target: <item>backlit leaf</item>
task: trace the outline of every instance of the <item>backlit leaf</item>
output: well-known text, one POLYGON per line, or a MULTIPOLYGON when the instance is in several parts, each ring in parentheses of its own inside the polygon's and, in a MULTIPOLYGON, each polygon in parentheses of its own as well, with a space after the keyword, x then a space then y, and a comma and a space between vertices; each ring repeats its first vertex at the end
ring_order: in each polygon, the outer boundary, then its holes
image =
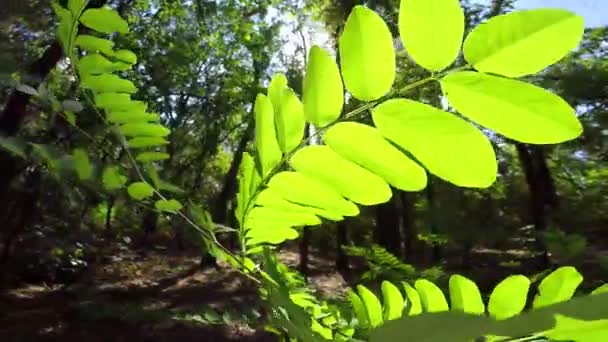
POLYGON ((338 211, 332 211, 294 203, 288 201, 283 198, 280 193, 271 189, 266 189, 261 191, 254 204, 278 210, 282 210, 288 212, 302 212, 309 213, 332 220, 337 221, 342 220, 343 216, 338 211))
POLYGON ((577 288, 583 282, 583 277, 573 266, 568 266, 566 267, 561 267, 551 273, 541 281, 538 287, 538 293, 534 300, 533 305, 534 308, 538 308, 557 303, 568 300, 573 296, 577 288))
POLYGON ((449 280, 449 290, 450 294, 451 310, 474 314, 483 314, 485 311, 485 307, 479 290, 476 284, 472 280, 460 275, 452 275, 449 280))
POLYGON ((274 110, 277 111, 280 106, 283 92, 288 86, 288 82, 286 76, 280 73, 273 74, 273 76, 269 85, 267 94, 272 103, 274 110))
POLYGON ((158 152, 141 152, 143 153, 139 153, 136 157, 136 160, 143 163, 150 162, 159 161, 169 159, 170 155, 166 153, 158 152))
POLYGON ((174 199, 169 199, 171 200, 159 200, 155 202, 155 208, 159 210, 164 212, 175 213, 183 208, 183 205, 178 201, 174 199))
POLYGON ((544 333, 543 335, 557 341, 569 341, 586 342, 605 341, 608 337, 608 319, 587 321, 556 314, 555 319, 556 323, 554 328, 544 333))
POLYGON ((81 79, 83 87, 94 91, 98 93, 112 92, 123 93, 135 93, 137 90, 134 84, 130 80, 123 79, 118 76, 111 74, 103 74, 101 75, 83 75, 81 79))
POLYGON ((425 279, 417 279, 414 285, 420 297, 420 300, 425 312, 435 312, 448 311, 449 309, 448 304, 444 295, 442 291, 433 283, 425 279))
POLYGON ((458 0, 401 0, 399 14, 399 31, 405 47, 408 53, 416 63, 431 71, 440 71, 451 65, 458 55, 462 44, 465 20, 463 10, 458 0))
POLYGON ((422 306, 419 294, 413 287, 406 282, 403 282, 402 284, 405 290, 407 299, 406 304, 406 313, 411 316, 421 314, 422 312, 422 306))
POLYGON ((97 106, 106 110, 107 111, 130 111, 145 112, 147 109, 147 103, 140 101, 135 101, 131 99, 129 94, 121 93, 109 92, 111 93, 101 93, 95 94, 95 102, 97 106))
POLYGON ((378 130, 370 126, 354 122, 342 122, 334 125, 327 130, 323 138, 324 142, 334 151, 343 157, 367 169, 373 173, 381 177, 392 186, 405 191, 417 191, 422 189, 426 186, 427 178, 425 170, 384 139, 378 130))
POLYGON ((166 136, 170 134, 170 130, 163 126, 159 124, 141 123, 129 123, 123 125, 119 128, 121 133, 126 136, 135 137, 135 136, 162 137, 166 136))
POLYGON ((393 284, 387 281, 383 281, 381 287, 383 296, 384 308, 384 320, 392 320, 400 318, 402 316, 405 302, 403 297, 398 288, 393 284))
POLYGON ((344 99, 344 91, 339 69, 334 58, 327 51, 322 48, 314 45, 310 50, 303 85, 303 102, 305 118, 309 122, 319 126, 324 126, 335 121, 340 115, 342 110, 344 99))
POLYGON ((498 320, 507 319, 520 313, 524 308, 526 304, 528 291, 530 284, 530 280, 526 277, 522 275, 513 275, 506 278, 495 287, 490 296, 487 309, 491 317, 498 320))
POLYGON ((503 75, 509 77, 519 77, 539 72, 548 66, 558 61, 578 45, 582 38, 584 29, 584 22, 583 18, 569 11, 561 9, 535 9, 515 11, 504 15, 495 16, 477 27, 469 34, 465 40, 463 48, 465 59, 479 71, 503 75))
POLYGON ((75 45, 79 47, 85 51, 93 53, 100 52, 106 55, 110 55, 113 54, 113 48, 114 44, 111 40, 100 38, 94 36, 88 35, 78 35, 75 40, 75 45))
POLYGON ((89 160, 88 155, 83 149, 75 149, 72 154, 73 159, 75 164, 75 168, 77 173, 80 180, 86 180, 91 178, 93 171, 92 167, 89 160))
POLYGON ((289 164, 297 171, 326 185, 353 202, 368 205, 383 203, 389 200, 392 194, 390 188, 386 182, 376 175, 343 158, 327 146, 321 145, 304 147, 296 152, 289 161, 289 164))
POLYGON ((68 4, 67 6, 71 13, 72 13, 73 17, 77 17, 81 10, 84 8, 85 4, 85 0, 68 0, 68 4))
POLYGON ((126 33, 129 31, 127 22, 121 18, 118 12, 108 7, 104 7, 102 8, 94 8, 88 9, 83 13, 79 19, 83 25, 102 33, 111 34, 115 32, 126 33))
POLYGON ((471 124, 451 114, 422 103, 406 99, 393 99, 378 105, 372 112, 373 122, 383 136, 409 152, 426 167, 429 171, 437 176, 458 186, 487 188, 496 180, 497 164, 493 148, 488 140, 481 131, 471 124))
POLYGON ((110 73, 120 69, 116 69, 115 64, 106 58, 99 54, 88 54, 80 59, 78 62, 78 70, 81 75, 92 74, 99 74, 110 73))
POLYGON ((582 126, 575 114, 575 110, 564 100, 555 94, 534 85, 519 81, 475 72, 460 72, 450 74, 441 80, 442 89, 450 104, 462 114, 479 124, 507 137, 523 142, 537 144, 548 144, 557 143, 573 139, 580 135, 582 131, 582 126))
POLYGON ((148 183, 140 182, 136 182, 130 184, 127 189, 128 194, 134 199, 137 200, 142 200, 146 198, 151 197, 153 194, 154 190, 148 183))
POLYGON ((339 213, 344 216, 355 216, 359 214, 359 209, 355 204, 346 200, 331 188, 317 181, 298 172, 283 171, 272 177, 268 184, 269 188, 280 193, 283 198, 292 202, 300 204, 307 205, 339 213))
POLYGON ((128 140, 128 144, 130 148, 141 148, 157 146, 166 145, 168 144, 168 141, 161 137, 138 137, 128 140))
POLYGON ((106 117, 109 122, 114 123, 137 123, 156 122, 160 120, 160 116, 158 114, 136 111, 112 111, 107 113, 106 117))
POLYGON ((137 61, 137 56, 132 51, 124 49, 120 49, 122 50, 115 51, 112 55, 114 58, 122 61, 129 64, 135 64, 137 61))
POLYGON ((274 111, 275 114, 274 121, 276 127, 277 139, 280 149, 286 153, 297 147, 303 139, 304 135, 305 122, 302 104, 292 89, 288 88, 284 88, 281 94, 280 101, 280 105, 274 111))
POLYGON ((72 32, 72 27, 74 23, 73 17, 70 11, 56 3, 57 2, 52 2, 51 5, 55 13, 59 19, 59 23, 57 27, 57 37, 61 43, 66 54, 71 53, 68 50, 73 39, 74 35, 72 32))
POLYGON ((354 314, 358 321, 359 325, 364 327, 369 325, 369 320, 366 309, 361 299, 357 293, 350 289, 349 288, 347 296, 350 303, 353 308, 354 314))
POLYGON ((110 190, 115 190, 124 187, 127 181, 127 177, 123 176, 119 171, 118 167, 114 166, 109 166, 111 167, 107 167, 103 170, 102 177, 102 181, 105 189, 110 190))
POLYGON ((339 39, 339 49, 342 73, 346 89, 356 98, 363 101, 373 101, 387 94, 393 84, 395 76, 395 55, 392 36, 384 20, 375 12, 361 5, 356 5, 346 20, 343 32, 339 39))
POLYGON ((378 298, 369 289, 362 285, 356 285, 357 291, 366 309, 371 327, 377 327, 383 323, 382 308, 381 304, 378 298))
POLYGON ((608 293, 608 284, 603 284, 591 292, 592 296, 593 295, 604 293, 608 293))
POLYGON ((317 225, 321 223, 320 219, 313 214, 304 212, 287 212, 280 210, 264 207, 254 207, 249 213, 245 222, 246 229, 254 228, 266 225, 302 226, 313 225, 317 225))
POLYGON ((281 161, 282 154, 278 144, 275 126, 274 111, 272 103, 268 97, 259 93, 256 99, 254 108, 255 116, 255 136, 256 150, 261 166, 263 175, 266 176, 270 171, 274 167, 281 161))

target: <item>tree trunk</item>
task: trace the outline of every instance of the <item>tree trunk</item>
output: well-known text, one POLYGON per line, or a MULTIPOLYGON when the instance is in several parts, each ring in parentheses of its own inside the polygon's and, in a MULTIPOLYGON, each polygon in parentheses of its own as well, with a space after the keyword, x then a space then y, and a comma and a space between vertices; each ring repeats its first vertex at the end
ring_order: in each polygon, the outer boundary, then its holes
POLYGON ((105 230, 108 235, 113 227, 111 225, 113 208, 115 203, 115 199, 112 195, 112 197, 110 197, 107 204, 107 208, 105 220, 105 230))
MULTIPOLYGON (((435 193, 434 188, 433 182, 429 179, 425 192, 427 200, 428 209, 430 214, 429 221, 430 226, 430 230, 432 234, 439 234, 439 230, 435 216, 439 214, 436 209, 435 193)), ((442 257, 442 248, 438 243, 434 243, 432 247, 432 252, 431 263, 436 264, 440 262, 442 257)))
POLYGON ((337 243, 336 250, 336 269, 340 272, 348 272, 349 268, 348 257, 344 250, 342 246, 348 244, 347 227, 347 217, 345 219, 337 223, 337 231, 336 235, 337 239, 336 238, 337 243))
POLYGON ((301 239, 299 244, 300 262, 299 267, 300 271, 305 277, 309 277, 308 261, 309 263, 309 247, 311 235, 311 230, 307 227, 302 228, 302 234, 301 239))
POLYGON ((394 195, 388 202, 377 205, 376 210, 376 227, 375 234, 376 242, 381 246, 382 246, 397 257, 401 257, 401 243, 400 220, 397 199, 394 195))
POLYGON ((412 202, 408 193, 401 191, 400 190, 402 222, 403 230, 404 247, 405 251, 404 255, 406 260, 410 260, 414 255, 414 243, 417 239, 414 222, 412 206, 412 202))

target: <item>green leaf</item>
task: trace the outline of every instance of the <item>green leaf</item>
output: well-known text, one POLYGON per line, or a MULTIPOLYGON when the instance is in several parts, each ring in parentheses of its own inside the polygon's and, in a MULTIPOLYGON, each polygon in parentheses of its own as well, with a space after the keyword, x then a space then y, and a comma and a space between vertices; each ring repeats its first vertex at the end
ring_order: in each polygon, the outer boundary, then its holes
POLYGON ((416 63, 431 71, 440 71, 452 64, 459 54, 463 39, 465 24, 464 12, 458 0, 401 0, 399 15, 399 31, 405 47, 408 53, 416 63))
POLYGON ((235 216, 240 226, 243 224, 246 207, 250 199, 251 194, 250 189, 250 185, 252 181, 253 175, 255 171, 255 162, 252 156, 248 152, 244 152, 242 160, 239 167, 238 180, 238 185, 239 189, 236 196, 236 200, 237 204, 235 210, 235 216))
POLYGON ((122 134, 126 136, 136 137, 137 136, 158 137, 162 137, 166 136, 170 134, 170 130, 163 126, 159 124, 141 123, 128 123, 128 124, 121 125, 119 129, 122 134))
POLYGON ((493 148, 488 140, 481 131, 471 124, 451 114, 422 103, 406 99, 392 99, 384 102, 372 110, 373 122, 383 136, 409 152, 431 172, 437 176, 458 186, 485 188, 490 186, 495 181, 497 172, 497 163, 493 148))
POLYGON ((106 58, 99 54, 88 54, 80 59, 77 64, 78 70, 81 75, 94 74, 101 74, 110 73, 114 71, 120 70, 120 65, 117 65, 106 58))
POLYGON ((412 316, 417 315, 422 313, 422 306, 419 294, 413 287, 406 282, 401 282, 405 290, 407 299, 407 315, 412 316))
POLYGON ((549 144, 558 143, 573 139, 580 135, 582 131, 582 126, 575 115, 575 111, 568 103, 558 96, 537 86, 523 82, 475 72, 460 72, 450 74, 441 80, 442 89, 450 104, 462 114, 479 124, 505 136, 521 142, 537 144, 549 144))
POLYGON ((55 13, 59 19, 59 24, 58 24, 56 33, 58 38, 62 45, 65 53, 69 55, 69 51, 68 50, 73 39, 74 35, 72 32, 72 28, 74 21, 71 12, 58 4, 58 3, 52 1, 51 5, 55 13))
POLYGON ((80 180, 86 180, 91 178, 93 171, 92 167, 89 160, 88 155, 83 149, 75 149, 72 154, 73 159, 75 164, 75 168, 77 173, 80 180))
POLYGON ((343 219, 341 213, 313 207, 296 204, 283 199, 280 193, 271 189, 266 189, 261 191, 256 199, 255 204, 261 206, 268 207, 277 210, 282 210, 288 212, 302 212, 314 214, 331 220, 338 221, 343 219))
POLYGON ((307 121, 321 127, 333 122, 340 116, 343 107, 344 97, 344 90, 339 69, 334 58, 328 52, 322 48, 314 45, 310 50, 303 83, 303 97, 304 114, 307 121))
POLYGON ((28 158, 27 157, 27 151, 26 153, 27 148, 26 144, 22 139, 15 137, 4 137, 0 135, 0 148, 1 148, 11 153, 24 159, 28 158))
POLYGON ((383 281, 381 287, 383 296, 384 308, 384 320, 392 320, 400 318, 402 316, 405 304, 404 299, 398 288, 393 284, 387 281, 383 281))
POLYGON ((278 244, 283 242, 287 240, 292 240, 298 238, 298 232, 294 229, 290 227, 286 226, 264 225, 266 226, 259 226, 254 229, 249 229, 246 234, 246 245, 251 246, 259 244, 278 244))
POLYGON ((159 210, 164 212, 175 213, 182 209, 183 205, 178 201, 174 199, 169 199, 171 200, 159 200, 155 202, 155 208, 159 210))
POLYGON ((284 171, 277 174, 269 181, 268 187, 272 190, 278 192, 285 199, 298 204, 306 205, 339 213, 344 216, 355 216, 359 214, 359 208, 353 203, 346 200, 331 188, 318 182, 317 180, 310 178, 301 173, 297 172, 284 171))
POLYGON ((528 291, 530 284, 530 280, 526 277, 522 275, 513 275, 506 278, 497 285, 492 292, 488 304, 488 312, 492 318, 499 320, 506 319, 519 314, 524 308, 526 304, 528 291))
POLYGON ((284 89, 288 88, 288 81, 285 75, 280 73, 273 74, 273 76, 269 85, 267 94, 272 103, 273 107, 276 112, 280 106, 282 96, 284 89))
POLYGON ((128 194, 134 199, 137 200, 142 200, 144 199, 152 196, 154 192, 154 190, 148 183, 142 182, 136 182, 130 184, 127 189, 128 194))
POLYGON ((391 190, 387 183, 378 176, 343 158, 328 147, 323 145, 317 145, 315 146, 307 146, 299 150, 293 155, 289 161, 290 166, 297 171, 326 185, 353 202, 368 205, 383 203, 389 200, 392 194, 391 190))
POLYGON ((369 326, 369 319, 364 305, 359 296, 356 292, 351 289, 347 289, 347 296, 350 303, 353 308, 354 313, 359 325, 364 327, 369 326))
POLYGON ((286 153, 289 152, 297 147, 303 139, 305 126, 305 122, 302 104, 292 89, 288 88, 284 88, 281 94, 280 103, 274 110, 274 120, 276 128, 278 144, 282 151, 286 153))
POLYGON ((84 107, 81 102, 74 100, 63 100, 61 104, 63 109, 74 113, 81 112, 84 108, 84 107))
POLYGON ((566 267, 561 267, 551 273, 541 281, 538 287, 538 293, 534 300, 533 305, 534 309, 568 300, 573 296, 577 288, 583 282, 583 277, 574 267, 568 266, 566 267))
POLYGON ((449 280, 449 287, 451 306, 451 310, 461 311, 465 313, 476 314, 483 314, 485 311, 485 307, 479 290, 476 284, 472 280, 460 275, 452 275, 449 280))
POLYGON ((98 107, 102 108, 107 111, 128 111, 145 112, 147 109, 147 103, 140 101, 135 101, 131 99, 129 94, 121 93, 109 92, 111 93, 101 93, 95 94, 95 102, 98 107))
POLYGON ((156 122, 160 120, 160 116, 158 114, 136 111, 112 111, 107 113, 106 118, 111 123, 121 123, 119 124, 128 123, 137 123, 156 122))
POLYGON ((246 229, 253 229, 267 225, 290 226, 298 226, 317 225, 321 223, 320 219, 313 214, 304 212, 287 212, 265 207, 255 207, 250 211, 248 216, 246 217, 245 224, 246 229))
POLYGON ((128 146, 131 148, 144 148, 158 146, 167 145, 168 141, 161 137, 156 137, 152 136, 154 137, 139 137, 128 140, 128 146))
POLYGON ((547 331, 543 335, 553 340, 564 341, 590 342, 603 341, 608 340, 608 319, 588 321, 576 319, 561 315, 555 315, 556 324, 554 329, 547 331))
POLYGON ((85 0, 68 0, 68 4, 67 6, 75 19, 79 14, 80 12, 84 7, 85 5, 85 0))
POLYGON ((334 151, 344 158, 361 166, 381 177, 392 186, 405 191, 417 191, 422 189, 426 186, 427 178, 425 170, 406 156, 384 139, 378 130, 370 126, 354 122, 342 122, 334 125, 327 130, 323 138, 324 142, 334 151))
POLYGON ((164 191, 172 193, 181 194, 185 193, 185 191, 179 187, 175 185, 165 181, 161 180, 159 180, 158 189, 164 191))
POLYGON ((108 56, 113 54, 113 48, 114 44, 111 40, 100 38, 94 36, 88 35, 78 35, 75 40, 75 45, 79 47, 85 51, 92 53, 100 52, 108 56))
POLYGON ((170 155, 166 153, 158 152, 142 152, 144 153, 139 153, 136 158, 137 161, 144 163, 158 161, 165 160, 170 158, 170 155))
POLYGON ((76 126, 76 117, 73 111, 65 110, 63 113, 67 122, 71 125, 74 126, 76 126))
POLYGON ((119 60, 132 65, 137 63, 137 58, 136 54, 129 50, 123 49, 113 52, 112 57, 119 60))
POLYGON ((465 59, 479 71, 503 75, 509 77, 519 77, 539 72, 548 66, 558 61, 578 45, 582 38, 584 30, 584 22, 583 18, 569 11, 561 9, 536 9, 517 11, 494 17, 474 29, 465 40, 463 48, 465 59))
POLYGON ((601 294, 602 293, 608 293, 608 284, 603 284, 591 292, 591 295, 601 294))
POLYGON ((94 8, 86 10, 79 19, 82 24, 96 31, 108 34, 111 34, 117 32, 125 34, 129 31, 127 22, 123 19, 120 16, 116 11, 108 7, 104 7, 98 9, 94 8))
POLYGON ((265 176, 278 164, 281 159, 282 154, 277 141, 274 118, 274 112, 272 103, 268 97, 262 94, 258 94, 254 105, 255 121, 255 135, 256 151, 261 165, 262 175, 265 176))
POLYGON ((392 36, 384 20, 373 11, 361 5, 356 5, 346 20, 343 32, 339 39, 339 51, 343 78, 346 89, 356 98, 363 101, 373 101, 387 94, 393 84, 395 77, 395 55, 392 36))
POLYGON ((378 298, 368 289, 362 285, 358 285, 356 286, 358 294, 361 298, 367 312, 369 320, 371 327, 377 327, 383 323, 382 311, 382 307, 380 302, 378 298))
POLYGON ((115 190, 123 188, 127 181, 127 177, 123 176, 120 172, 118 167, 114 166, 109 166, 111 167, 106 167, 103 171, 102 176, 102 180, 105 190, 115 190))
POLYGON ((129 80, 123 79, 118 76, 111 74, 104 74, 100 75, 83 75, 81 79, 82 85, 85 89, 90 89, 98 93, 114 92, 123 93, 134 93, 138 90, 133 83, 129 80))
POLYGON ((449 307, 445 297, 442 291, 433 283, 425 279, 419 279, 415 281, 414 285, 419 295, 422 306, 426 312, 435 312, 448 311, 449 307))

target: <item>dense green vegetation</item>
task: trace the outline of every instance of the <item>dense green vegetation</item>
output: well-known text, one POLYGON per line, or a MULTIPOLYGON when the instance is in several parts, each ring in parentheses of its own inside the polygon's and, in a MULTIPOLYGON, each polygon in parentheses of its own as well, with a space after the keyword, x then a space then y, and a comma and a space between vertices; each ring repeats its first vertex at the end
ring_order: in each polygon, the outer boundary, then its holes
POLYGON ((409 0, 359 3, 350 1, 279 1, 67 0, 11 2, 0 18, 3 49, 0 55, 0 167, 0 277, 7 318, 0 320, 0 336, 13 340, 48 338, 76 339, 223 340, 356 340, 469 341, 482 338, 493 341, 601 341, 608 336, 607 247, 608 182, 606 141, 608 100, 607 28, 586 27, 579 15, 562 9, 513 11, 514 1, 409 0))

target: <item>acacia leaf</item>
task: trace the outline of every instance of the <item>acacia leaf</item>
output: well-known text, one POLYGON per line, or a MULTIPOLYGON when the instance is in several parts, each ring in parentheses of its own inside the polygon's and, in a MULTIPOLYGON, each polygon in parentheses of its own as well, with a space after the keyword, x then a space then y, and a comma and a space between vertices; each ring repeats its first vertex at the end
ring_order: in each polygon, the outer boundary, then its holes
POLYGON ((376 107, 372 111, 373 122, 383 136, 409 152, 432 173, 445 180, 459 186, 485 188, 490 186, 495 181, 497 172, 497 163, 493 148, 488 139, 476 127, 452 114, 435 108, 429 105, 407 99, 393 99, 384 102, 376 107))
POLYGON ((121 125, 119 129, 122 134, 126 136, 134 137, 139 136, 158 137, 162 137, 166 136, 170 134, 170 130, 163 126, 159 124, 143 123, 126 123, 128 124, 121 125))
POLYGON ((544 8, 542 9, 521 10, 502 15, 496 16, 472 30, 465 40, 463 47, 465 59, 479 71, 503 75, 509 77, 519 77, 536 73, 548 66, 558 61, 578 45, 584 34, 584 21, 582 17, 563 9, 544 8))
POLYGON ((113 50, 114 42, 110 40, 89 35, 82 34, 77 36, 74 43, 83 50, 91 53, 95 53, 100 52, 108 56, 113 54, 113 50))
POLYGON ((348 299, 351 304, 353 308, 354 313, 359 325, 364 327, 369 326, 369 319, 364 305, 361 299, 357 293, 351 289, 348 289, 347 294, 348 299))
POLYGON ((534 300, 533 305, 534 308, 538 308, 557 303, 568 300, 573 296, 577 288, 583 282, 583 277, 573 266, 567 266, 565 267, 560 267, 545 277, 540 283, 538 287, 538 292, 534 300))
POLYGON ((98 93, 114 92, 121 93, 127 93, 131 94, 136 92, 138 90, 133 83, 129 80, 123 79, 116 75, 112 74, 108 74, 94 75, 86 74, 81 77, 82 86, 87 89, 90 89, 98 93))
POLYGON ((289 88, 283 88, 280 99, 280 104, 274 111, 274 121, 276 128, 277 139, 280 149, 286 153, 296 148, 300 143, 304 136, 305 122, 302 104, 293 90, 289 88))
POLYGON ((465 71, 449 74, 441 80, 442 89, 448 100, 449 104, 465 116, 479 124, 505 136, 521 142, 537 144, 550 144, 562 142, 576 138, 582 133, 582 126, 575 114, 575 110, 562 98, 544 89, 525 82, 475 72, 465 71))
POLYGON ((455 274, 451 276, 449 280, 449 290, 450 294, 451 310, 456 311, 461 311, 465 313, 478 314, 483 314, 485 311, 485 307, 479 290, 476 284, 471 280, 463 276, 455 274))
POLYGON ((381 287, 383 297, 384 309, 384 320, 392 320, 397 319, 401 317, 403 313, 405 303, 402 295, 398 288, 392 283, 387 281, 383 281, 381 287))
POLYGON ((281 102, 282 96, 284 89, 288 88, 288 81, 285 75, 281 73, 277 73, 273 75, 273 76, 268 87, 268 91, 267 94, 272 104, 275 111, 276 112, 280 106, 281 102))
POLYGON ((392 36, 384 20, 375 12, 361 5, 357 5, 352 10, 346 21, 343 32, 339 38, 339 50, 343 80, 346 88, 355 98, 364 101, 373 101, 387 94, 393 84, 395 77, 395 55, 392 36))
POLYGON ((275 126, 274 111, 272 103, 268 97, 263 94, 258 94, 254 105, 255 121, 255 136, 256 152, 257 152, 261 167, 262 175, 265 176, 278 164, 282 157, 282 153, 278 144, 275 126))
POLYGON ((356 285, 357 291, 363 303, 366 310, 371 327, 377 327, 383 323, 382 306, 377 296, 366 287, 362 285, 356 285))
POLYGON ((420 297, 420 300, 425 312, 435 312, 448 311, 449 307, 445 297, 442 291, 433 283, 425 279, 419 279, 415 281, 414 285, 420 297))
POLYGON ((151 152, 144 152, 140 153, 136 156, 136 160, 143 163, 158 161, 165 160, 170 158, 170 155, 166 153, 153 151, 149 151, 151 152))
POLYGON ((318 126, 324 126, 335 121, 340 115, 343 107, 344 97, 344 90, 339 69, 334 58, 325 50, 318 46, 313 46, 310 50, 303 83, 303 102, 304 114, 307 121, 318 126))
POLYGON ((153 137, 138 137, 128 140, 128 146, 131 148, 145 148, 149 147, 167 145, 168 141, 165 139, 161 137, 157 137, 151 136, 153 137))
POLYGON ((83 12, 79 20, 82 24, 96 31, 108 34, 111 34, 115 32, 126 33, 129 31, 127 22, 121 18, 118 12, 108 7, 103 7, 101 8, 91 8, 83 12))
POLYGON ((399 30, 401 38, 408 53, 416 63, 431 71, 441 71, 453 63, 460 51, 464 33, 465 23, 464 12, 458 0, 401 0, 399 14, 399 30))
POLYGON ((410 317, 411 316, 417 315, 422 313, 422 305, 418 291, 416 289, 406 282, 402 282, 403 287, 404 287, 407 299, 407 303, 406 307, 407 313, 410 317))
POLYGON ((154 190, 148 183, 142 182, 135 182, 130 184, 127 188, 127 193, 128 191, 129 196, 136 200, 142 200, 146 198, 151 197, 153 194, 154 190))
POLYGON ((506 319, 517 315, 522 312, 526 304, 528 291, 530 284, 530 280, 526 277, 522 275, 511 275, 499 283, 493 290, 490 296, 487 309, 491 317, 497 320, 506 319))
POLYGON ((106 190, 116 190, 121 188, 125 185, 127 181, 127 177, 123 176, 120 172, 118 167, 114 166, 110 166, 103 169, 102 175, 102 182, 106 190))
POLYGON ((80 180, 86 180, 91 178, 93 173, 93 168, 89 160, 88 154, 83 149, 77 148, 72 153, 72 157, 74 161, 75 165, 75 169, 80 180))
POLYGON ((383 203, 389 200, 392 194, 390 188, 387 183, 378 176, 343 158, 327 146, 321 145, 307 146, 297 151, 290 159, 289 164, 297 171, 326 185, 353 202, 368 205, 383 203))
POLYGON ((427 178, 425 170, 402 153, 382 137, 381 133, 374 127, 354 122, 342 122, 334 125, 325 132, 323 140, 330 148, 344 158, 361 166, 381 177, 392 186, 405 191, 417 191, 422 189, 426 186, 427 178))
POLYGON ((159 200, 155 202, 155 208, 159 210, 164 212, 175 213, 182 209, 183 205, 178 201, 174 199, 169 199, 171 200, 159 200))

